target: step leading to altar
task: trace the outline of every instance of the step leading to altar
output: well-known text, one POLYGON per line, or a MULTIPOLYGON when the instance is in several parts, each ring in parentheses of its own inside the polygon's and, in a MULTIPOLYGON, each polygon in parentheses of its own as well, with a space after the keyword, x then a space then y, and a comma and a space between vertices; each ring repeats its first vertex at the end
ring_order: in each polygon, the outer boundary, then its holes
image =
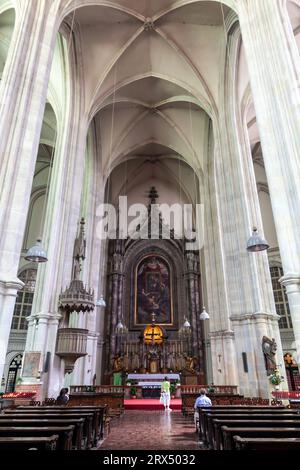
MULTIPOLYGON (((130 411, 138 411, 136 410, 145 411, 164 411, 164 405, 160 403, 159 399, 148 399, 150 398, 142 399, 137 399, 139 398, 134 399, 124 399, 124 406, 125 410, 130 411)), ((176 412, 180 412, 182 407, 182 403, 181 399, 175 399, 171 399, 170 406, 171 410, 176 412)))
MULTIPOLYGON (((171 384, 171 392, 174 386, 173 392, 174 396, 177 395, 176 398, 180 398, 179 397, 180 390, 176 395, 176 385, 180 383, 180 375, 175 373, 157 374, 149 374, 129 373, 126 379, 126 384, 129 384, 135 386, 137 393, 138 399, 157 399, 160 397, 161 389, 161 385, 165 378, 169 380, 171 384)), ((130 390, 125 390, 125 399, 130 397, 130 390)))

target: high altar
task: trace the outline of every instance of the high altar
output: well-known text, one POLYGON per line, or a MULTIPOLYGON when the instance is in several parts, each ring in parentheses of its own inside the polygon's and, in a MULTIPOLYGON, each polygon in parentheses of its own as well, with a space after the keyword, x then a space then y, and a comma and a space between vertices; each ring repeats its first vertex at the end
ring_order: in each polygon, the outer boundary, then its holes
MULTIPOLYGON (((205 383, 203 340, 202 326, 199 316, 202 304, 201 297, 201 282, 199 272, 199 252, 186 250, 185 240, 176 239, 174 231, 170 230, 170 239, 164 239, 161 235, 165 227, 160 214, 158 214, 157 239, 144 239, 110 240, 109 257, 110 262, 107 289, 105 355, 105 362, 108 366, 104 378, 105 384, 113 383, 115 374, 122 372, 123 384, 127 373, 145 373, 152 374, 181 373, 181 382, 188 384, 205 383)), ((145 222, 150 227, 153 214, 152 206, 156 204, 158 196, 155 188, 151 188, 149 195, 148 218, 145 222)))

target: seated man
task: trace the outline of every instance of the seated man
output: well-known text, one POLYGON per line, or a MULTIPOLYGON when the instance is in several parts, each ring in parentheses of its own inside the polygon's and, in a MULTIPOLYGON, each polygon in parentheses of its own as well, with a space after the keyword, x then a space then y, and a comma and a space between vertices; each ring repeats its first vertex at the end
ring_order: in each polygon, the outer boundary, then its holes
POLYGON ((211 407, 212 405, 212 403, 210 399, 206 396, 206 392, 205 389, 201 389, 200 391, 200 395, 196 400, 194 406, 195 411, 194 415, 194 419, 196 430, 197 431, 198 430, 199 422, 199 417, 198 408, 201 407, 211 407))

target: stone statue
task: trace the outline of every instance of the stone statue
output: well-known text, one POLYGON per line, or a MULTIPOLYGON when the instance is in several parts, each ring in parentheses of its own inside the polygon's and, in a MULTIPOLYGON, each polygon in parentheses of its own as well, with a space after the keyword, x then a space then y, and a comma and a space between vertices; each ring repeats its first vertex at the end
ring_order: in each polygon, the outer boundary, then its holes
POLYGON ((123 368, 123 357, 119 355, 117 355, 114 357, 113 370, 115 372, 117 372, 122 370, 123 368))
POLYGON ((84 226, 85 222, 83 218, 82 218, 80 222, 80 229, 79 236, 75 239, 73 257, 73 279, 75 280, 79 280, 81 269, 81 261, 85 259, 86 249, 86 241, 84 237, 84 226))
POLYGON ((113 255, 113 259, 112 266, 114 271, 121 272, 123 267, 123 264, 122 255, 118 254, 119 253, 114 253, 113 255))
POLYGON ((197 359, 196 357, 185 356, 185 360, 186 362, 185 366, 185 370, 189 372, 194 374, 196 372, 195 367, 196 369, 197 359))
POLYGON ((274 338, 272 340, 269 338, 265 336, 263 336, 262 341, 262 349, 264 354, 267 373, 269 375, 277 368, 276 361, 276 357, 277 345, 274 338))
POLYGON ((296 362, 293 358, 293 357, 290 353, 286 353, 284 356, 284 361, 286 366, 297 367, 297 363, 296 362))
POLYGON ((194 254, 190 252, 189 251, 186 255, 187 263, 188 270, 193 270, 194 268, 194 254))

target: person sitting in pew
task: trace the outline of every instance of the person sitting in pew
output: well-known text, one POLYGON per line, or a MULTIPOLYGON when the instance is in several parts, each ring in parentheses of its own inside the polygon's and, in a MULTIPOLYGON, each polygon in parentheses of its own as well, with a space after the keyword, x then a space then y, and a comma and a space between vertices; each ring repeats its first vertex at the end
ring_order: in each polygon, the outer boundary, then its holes
POLYGON ((199 417, 199 415, 198 408, 209 407, 213 406, 212 405, 211 399, 206 396, 206 391, 205 389, 201 389, 200 391, 200 395, 196 400, 194 406, 195 411, 194 416, 194 420, 196 429, 196 433, 198 431, 199 417))
POLYGON ((69 389, 63 388, 62 388, 59 395, 56 400, 58 406, 59 405, 67 405, 67 404, 69 400, 69 395, 67 394, 67 390, 69 389))

